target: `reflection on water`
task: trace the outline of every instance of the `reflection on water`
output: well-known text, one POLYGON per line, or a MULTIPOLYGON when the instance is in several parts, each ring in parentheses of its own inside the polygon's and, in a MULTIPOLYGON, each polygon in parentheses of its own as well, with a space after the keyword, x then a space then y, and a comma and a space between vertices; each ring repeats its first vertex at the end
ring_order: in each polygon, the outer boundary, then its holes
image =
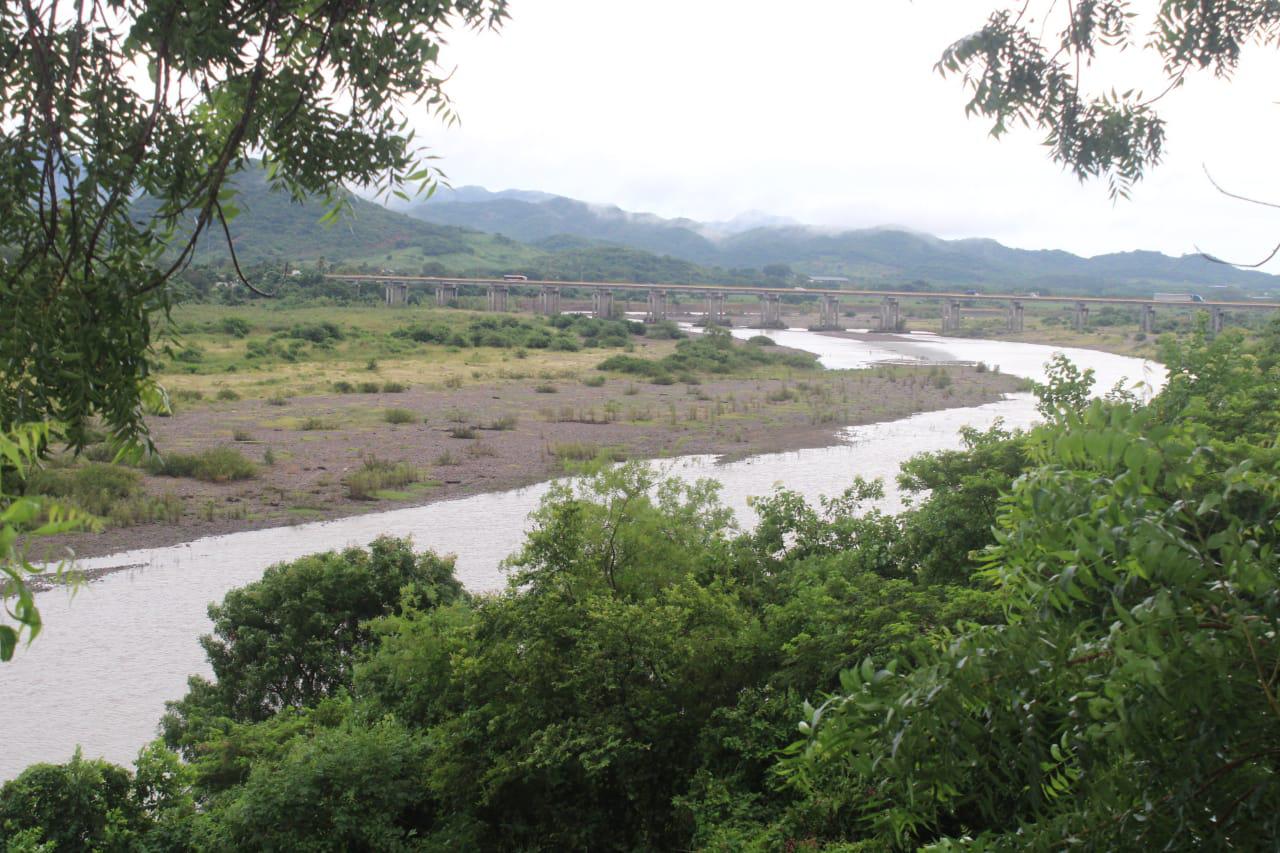
MULTIPOLYGON (((12 777, 30 762, 67 760, 78 743, 87 757, 100 756, 127 765, 152 736, 166 700, 182 696, 188 674, 208 672, 196 637, 210 629, 205 607, 230 589, 256 579, 268 565, 307 553, 365 543, 380 534, 411 535, 417 546, 457 555, 458 575, 471 591, 495 590, 505 583, 498 564, 517 547, 527 526, 527 515, 548 488, 544 485, 331 521, 212 537, 176 547, 124 553, 83 561, 83 568, 138 564, 140 568, 108 575, 71 596, 59 589, 37 595, 46 626, 36 643, 0 668, 0 719, 5 720, 5 748, 0 756, 0 779, 12 777)), ((854 476, 883 477, 889 487, 884 506, 892 511, 900 506, 893 482, 900 462, 919 452, 957 446, 960 426, 986 427, 999 418, 1012 427, 1030 424, 1035 413, 1032 397, 1021 393, 998 403, 916 415, 902 420, 846 429, 843 443, 833 447, 757 456, 722 466, 709 456, 682 457, 660 463, 674 475, 686 478, 713 477, 723 484, 722 496, 744 526, 754 522, 746 500, 783 484, 811 499, 844 491, 854 476)), ((982 361, 1015 375, 1042 379, 1042 365, 1056 349, 1039 345, 904 335, 865 341, 787 330, 767 333, 781 344, 817 353, 825 367, 847 368, 900 359, 982 361)), ((1089 350, 1063 348, 1079 366, 1095 369, 1102 391, 1121 381, 1162 384, 1164 371, 1152 363, 1089 350)), ((757 331, 736 329, 734 335, 748 337, 757 331)))

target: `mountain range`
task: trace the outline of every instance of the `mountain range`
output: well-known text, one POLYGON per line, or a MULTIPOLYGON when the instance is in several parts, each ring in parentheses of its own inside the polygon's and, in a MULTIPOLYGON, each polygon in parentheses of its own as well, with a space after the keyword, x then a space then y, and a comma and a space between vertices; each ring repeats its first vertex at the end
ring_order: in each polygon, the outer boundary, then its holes
POLYGON ((1198 255, 1174 257, 1151 251, 1114 253, 1085 258, 1060 250, 1029 250, 1010 248, 990 239, 946 240, 908 229, 887 227, 852 230, 810 227, 774 218, 722 223, 705 223, 628 212, 614 206, 601 206, 543 193, 489 193, 479 187, 465 187, 404 208, 409 216, 435 224, 461 226, 500 234, 531 244, 565 235, 621 245, 670 256, 701 265, 732 269, 784 264, 809 275, 842 276, 874 286, 919 280, 956 285, 1102 291, 1150 286, 1231 286, 1248 290, 1268 290, 1280 283, 1276 276, 1222 265, 1198 255))
MULTIPOLYGON (((283 194, 270 191, 261 170, 250 169, 236 177, 238 216, 230 225, 241 263, 326 261, 360 268, 388 268, 403 272, 479 276, 521 271, 533 277, 651 281, 748 283, 788 275, 840 276, 862 286, 1000 289, 1094 293, 1136 293, 1155 290, 1190 290, 1224 286, 1254 294, 1280 289, 1280 277, 1214 263, 1196 255, 1173 257, 1148 250, 1084 258, 1061 250, 1018 250, 988 239, 945 240, 928 234, 892 227, 852 230, 808 227, 758 211, 719 224, 666 218, 529 190, 489 191, 479 187, 443 188, 428 200, 384 206, 353 195, 350 214, 328 227, 319 221, 325 210, 321 202, 293 203, 283 194)), ((217 265, 227 259, 224 242, 211 236, 204 241, 196 262, 217 265)))

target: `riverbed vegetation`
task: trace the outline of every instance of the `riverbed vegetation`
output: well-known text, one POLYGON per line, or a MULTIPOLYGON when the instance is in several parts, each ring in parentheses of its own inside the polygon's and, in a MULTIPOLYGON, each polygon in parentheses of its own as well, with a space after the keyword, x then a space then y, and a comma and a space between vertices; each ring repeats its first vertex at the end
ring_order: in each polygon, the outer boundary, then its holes
POLYGON ((644 464, 622 464, 551 488, 521 549, 509 559, 509 587, 494 596, 462 593, 448 563, 396 539, 281 565, 211 609, 215 632, 203 640, 214 678, 196 678, 164 718, 163 739, 142 752, 134 772, 87 760, 33 767, 0 790, 4 837, 29 845, 62 838, 104 848, 125 838, 139 849, 698 849, 719 850, 1042 849, 1068 843, 1096 849, 1270 848, 1280 836, 1276 689, 1280 527, 1280 323, 1251 345, 1234 334, 1166 346, 1169 386, 1147 405, 1120 388, 1091 401, 1091 376, 1058 359, 1038 395, 1045 423, 1028 431, 965 430, 962 449, 921 455, 903 467, 900 484, 916 498, 898 515, 872 507, 883 486, 853 478, 848 492, 813 505, 783 488, 755 500, 756 526, 738 530, 710 482, 665 481, 644 464), (81 809, 53 811, 38 804, 74 796, 81 809))
POLYGON ((416 502, 528 484, 582 462, 585 447, 606 458, 647 458, 690 452, 742 453, 789 449, 833 441, 837 428, 941 408, 985 402, 1020 387, 1013 377, 987 375, 983 366, 930 367, 887 365, 856 371, 823 370, 811 354, 736 340, 721 328, 686 334, 674 323, 643 324, 578 316, 495 315, 451 308, 354 308, 260 304, 236 307, 182 306, 171 312, 172 349, 158 353, 158 368, 171 400, 148 419, 154 454, 120 454, 122 444, 102 429, 87 431, 80 456, 50 447, 42 496, 71 498, 71 485, 113 469, 130 493, 116 489, 114 502, 77 500, 105 521, 106 533, 41 543, 46 550, 70 546, 83 556, 251 526, 368 511, 375 502, 416 502), (385 472, 362 470, 370 456, 417 477, 409 482, 380 482, 385 472), (441 439, 465 441, 448 472, 430 462, 451 451, 441 439))
POLYGON ((522 371, 532 374, 544 369, 570 369, 593 364, 592 351, 634 348, 636 343, 671 338, 669 330, 623 320, 603 320, 577 315, 546 317, 415 307, 391 312, 384 308, 338 306, 313 303, 302 305, 253 304, 231 308, 196 304, 175 309, 167 329, 169 340, 155 366, 177 404, 223 399, 249 399, 303 393, 399 393, 429 373, 434 383, 471 381, 477 364, 518 361, 522 371))

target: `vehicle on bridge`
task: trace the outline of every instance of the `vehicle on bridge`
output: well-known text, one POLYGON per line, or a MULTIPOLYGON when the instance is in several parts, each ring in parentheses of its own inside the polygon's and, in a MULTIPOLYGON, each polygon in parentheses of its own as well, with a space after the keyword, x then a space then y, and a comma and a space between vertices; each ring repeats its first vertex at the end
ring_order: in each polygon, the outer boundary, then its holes
POLYGON ((1153 300, 1157 302, 1185 302, 1202 303, 1205 301, 1201 295, 1193 293, 1173 293, 1157 292, 1153 294, 1153 300))
POLYGON ((503 281, 518 282, 528 281, 528 276, 521 274, 503 274, 503 281))

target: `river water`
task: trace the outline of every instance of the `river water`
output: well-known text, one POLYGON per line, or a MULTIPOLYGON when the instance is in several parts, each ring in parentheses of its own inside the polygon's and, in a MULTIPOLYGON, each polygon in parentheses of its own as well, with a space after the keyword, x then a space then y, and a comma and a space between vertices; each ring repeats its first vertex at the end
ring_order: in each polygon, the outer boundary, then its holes
MULTIPOLYGON (((124 553, 82 561, 81 568, 136 565, 91 582, 73 595, 59 588, 36 595, 45 626, 37 641, 0 667, 0 717, 4 727, 0 780, 13 777, 31 762, 67 760, 78 744, 86 755, 128 765, 155 733, 166 700, 182 697, 188 674, 209 672, 196 638, 210 630, 205 607, 231 589, 257 579, 268 565, 309 553, 364 543, 383 533, 412 536, 415 546, 457 555, 457 575, 471 591, 490 591, 503 587, 502 559, 516 550, 528 526, 527 516, 548 489, 547 484, 344 519, 212 537, 173 547, 124 553)), ((1025 393, 995 403, 915 415, 896 421, 846 429, 840 444, 826 448, 762 455, 723 465, 710 456, 686 456, 657 463, 682 478, 714 477, 723 484, 722 496, 744 526, 754 522, 746 500, 782 484, 812 499, 842 492, 855 476, 886 478, 885 510, 901 507, 893 482, 901 462, 917 453, 957 446, 960 426, 986 427, 1001 418, 1007 426, 1026 426, 1035 419, 1034 400, 1025 393)), ((1082 368, 1094 368, 1100 392, 1121 381, 1153 390, 1163 383, 1164 370, 1155 363, 1089 350, 914 334, 859 340, 788 330, 767 333, 781 344, 816 353, 826 368, 854 368, 887 361, 981 361, 1015 375, 1042 380, 1044 364, 1054 352, 1063 352, 1082 368)), ((753 330, 734 330, 741 338, 759 333, 753 330)))

